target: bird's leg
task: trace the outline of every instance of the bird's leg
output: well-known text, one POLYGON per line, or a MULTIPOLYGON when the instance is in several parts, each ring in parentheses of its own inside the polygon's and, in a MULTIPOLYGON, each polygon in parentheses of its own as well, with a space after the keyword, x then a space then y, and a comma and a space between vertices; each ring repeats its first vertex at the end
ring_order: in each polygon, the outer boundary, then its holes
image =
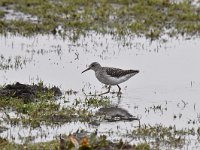
POLYGON ((99 94, 99 96, 109 93, 111 88, 111 85, 109 85, 108 90, 109 91, 99 94))
POLYGON ((116 95, 121 95, 121 87, 118 85, 117 85, 119 89, 118 94, 116 95))
POLYGON ((118 93, 121 92, 121 87, 118 85, 117 85, 119 89, 118 93))

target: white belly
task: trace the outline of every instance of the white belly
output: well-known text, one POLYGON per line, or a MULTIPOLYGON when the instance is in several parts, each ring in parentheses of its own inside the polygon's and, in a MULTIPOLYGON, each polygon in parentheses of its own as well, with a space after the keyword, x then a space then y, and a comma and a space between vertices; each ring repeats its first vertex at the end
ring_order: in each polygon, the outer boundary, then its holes
POLYGON ((96 76, 99 81, 104 84, 109 85, 116 85, 126 81, 127 80, 133 76, 135 74, 127 74, 127 75, 117 78, 109 76, 110 75, 103 75, 105 76, 100 75, 102 76, 96 75, 96 76))

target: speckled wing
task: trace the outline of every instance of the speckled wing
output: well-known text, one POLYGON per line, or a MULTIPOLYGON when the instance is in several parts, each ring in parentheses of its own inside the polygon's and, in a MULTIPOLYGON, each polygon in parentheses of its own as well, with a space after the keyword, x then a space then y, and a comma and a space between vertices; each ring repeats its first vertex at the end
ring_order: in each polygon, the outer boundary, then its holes
POLYGON ((112 77, 119 78, 126 75, 131 74, 132 74, 132 76, 140 72, 138 71, 140 70, 124 70, 116 68, 106 68, 105 66, 106 73, 112 77))

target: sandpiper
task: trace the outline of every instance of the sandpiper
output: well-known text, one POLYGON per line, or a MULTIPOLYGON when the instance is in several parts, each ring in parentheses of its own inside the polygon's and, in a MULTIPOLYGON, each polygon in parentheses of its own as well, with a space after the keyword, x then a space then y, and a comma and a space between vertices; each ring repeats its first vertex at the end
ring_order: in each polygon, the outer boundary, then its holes
POLYGON ((81 73, 87 72, 85 71, 91 70, 95 71, 95 75, 98 80, 102 83, 106 85, 109 85, 108 91, 104 93, 98 94, 101 95, 106 94, 110 92, 110 90, 111 86, 116 85, 117 85, 119 89, 118 94, 118 96, 121 92, 121 89, 119 85, 121 83, 126 81, 136 74, 139 73, 139 70, 124 70, 117 68, 107 67, 103 67, 97 62, 92 62, 89 67, 81 73))

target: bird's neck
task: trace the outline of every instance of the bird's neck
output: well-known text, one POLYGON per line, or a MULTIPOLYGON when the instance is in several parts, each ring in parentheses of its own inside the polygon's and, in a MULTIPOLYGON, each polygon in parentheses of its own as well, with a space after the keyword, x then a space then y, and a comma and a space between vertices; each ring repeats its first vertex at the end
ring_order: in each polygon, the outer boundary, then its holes
POLYGON ((101 65, 97 66, 93 69, 95 72, 99 70, 100 68, 101 70, 101 66, 99 66, 101 65))

